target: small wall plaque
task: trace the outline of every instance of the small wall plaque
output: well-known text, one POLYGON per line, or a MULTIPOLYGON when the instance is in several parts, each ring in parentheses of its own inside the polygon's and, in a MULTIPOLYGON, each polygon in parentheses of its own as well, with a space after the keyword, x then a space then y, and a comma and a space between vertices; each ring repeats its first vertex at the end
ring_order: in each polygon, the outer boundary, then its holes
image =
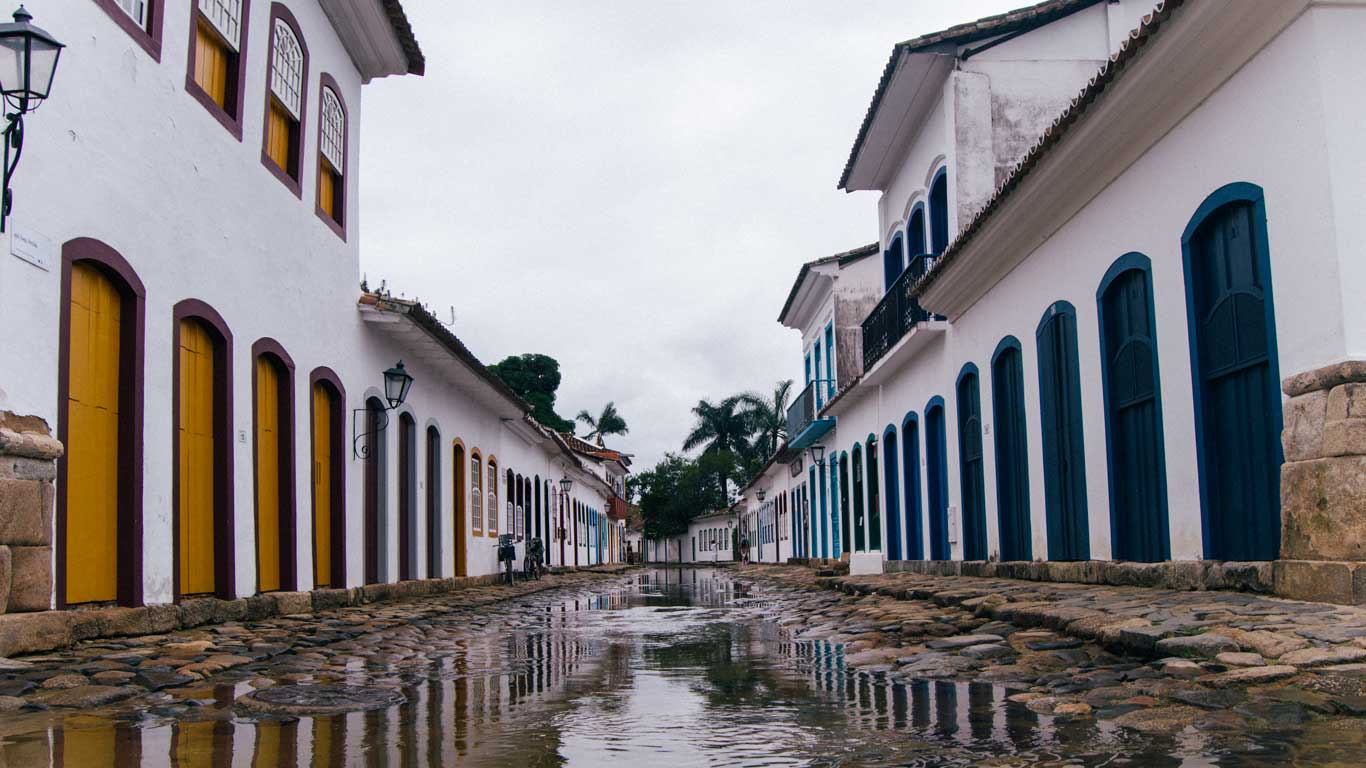
POLYGON ((12 255, 45 271, 51 271, 55 258, 55 251, 52 241, 47 237, 29 228, 13 225, 10 247, 12 255))

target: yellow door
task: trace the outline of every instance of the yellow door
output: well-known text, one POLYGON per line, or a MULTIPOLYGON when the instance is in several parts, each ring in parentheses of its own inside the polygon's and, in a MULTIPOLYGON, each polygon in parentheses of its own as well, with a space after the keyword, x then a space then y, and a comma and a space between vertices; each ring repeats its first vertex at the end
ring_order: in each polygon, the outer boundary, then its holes
POLYGON ((118 479, 120 418, 119 403, 121 340, 121 298, 113 283, 96 268, 86 264, 74 264, 71 271, 67 418, 66 489, 66 602, 75 603, 116 600, 117 595, 118 479))
POLYGON ((331 555, 332 478, 331 429, 333 403, 331 395, 323 384, 315 384, 313 388, 313 465, 315 584, 320 587, 330 585, 332 564, 331 555))
POLYGON ((259 588, 262 592, 280 589, 279 533, 280 483, 279 473, 280 451, 280 402, 280 376, 275 365, 263 357, 256 360, 256 459, 258 572, 259 588))
POLYGON ((214 343, 203 323, 196 320, 183 320, 180 325, 179 414, 179 589, 182 596, 214 592, 214 527, 215 495, 214 470, 216 438, 214 412, 214 343))

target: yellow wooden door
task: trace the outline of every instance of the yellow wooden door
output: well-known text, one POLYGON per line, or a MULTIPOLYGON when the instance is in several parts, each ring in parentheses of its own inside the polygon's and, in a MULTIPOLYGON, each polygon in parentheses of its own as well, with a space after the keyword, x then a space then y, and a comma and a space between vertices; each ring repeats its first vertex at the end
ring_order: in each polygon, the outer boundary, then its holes
POLYGON ((117 596, 118 478, 120 417, 121 299, 115 285, 96 268, 84 263, 73 265, 71 274, 67 419, 66 488, 66 602, 77 603, 114 600, 117 596))
POLYGON ((333 397, 323 384, 315 384, 313 388, 313 440, 313 468, 315 580, 316 587, 329 586, 331 582, 332 554, 331 549, 332 493, 332 419, 333 397))
POLYGON ((275 365, 265 358, 258 358, 256 362, 256 460, 258 579, 260 592, 278 590, 280 586, 280 418, 280 375, 275 365))
POLYGON ((181 321, 180 330, 179 409, 179 589, 182 596, 214 592, 214 575, 215 449, 217 441, 214 407, 214 342, 203 322, 191 319, 181 321))

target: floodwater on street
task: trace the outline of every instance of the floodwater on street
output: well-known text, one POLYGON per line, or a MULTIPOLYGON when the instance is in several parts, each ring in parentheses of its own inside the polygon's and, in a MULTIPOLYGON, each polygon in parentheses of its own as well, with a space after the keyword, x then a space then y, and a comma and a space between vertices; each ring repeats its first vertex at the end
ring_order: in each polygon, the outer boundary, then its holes
POLYGON ((117 705, 74 715, 51 712, 11 713, 0 726, 0 766, 328 766, 714 766, 1071 765, 1120 766, 1349 765, 1362 745, 1361 727, 1300 728, 1292 732, 1204 733, 1189 729, 1174 736, 1145 736, 1097 719, 1069 721, 1040 714, 1005 699, 1013 691, 988 683, 896 679, 847 667, 839 644, 794 641, 778 622, 785 608, 762 585, 736 581, 723 569, 663 569, 640 571, 585 587, 548 590, 483 608, 453 611, 448 621, 429 622, 375 643, 359 638, 344 650, 315 649, 322 657, 353 656, 340 675, 283 662, 263 670, 221 674, 199 691, 162 696, 161 704, 117 705), (400 694, 401 703, 378 709, 325 716, 288 716, 248 709, 235 702, 259 688, 316 690, 317 685, 369 686, 400 694))

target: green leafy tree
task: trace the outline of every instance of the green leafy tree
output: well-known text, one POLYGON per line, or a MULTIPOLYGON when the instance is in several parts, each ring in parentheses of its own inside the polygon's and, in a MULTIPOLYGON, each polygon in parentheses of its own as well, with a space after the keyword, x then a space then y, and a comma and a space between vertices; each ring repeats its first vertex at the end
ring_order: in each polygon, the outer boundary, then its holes
POLYGON ((591 429, 582 439, 591 440, 597 438, 600 445, 602 438, 608 435, 623 435, 629 432, 628 426, 617 410, 614 402, 608 402, 597 417, 592 416, 587 410, 581 410, 575 419, 588 425, 591 429))
POLYGON ((731 479, 737 476, 739 458, 751 450, 750 436, 752 432, 750 420, 740 411, 740 400, 738 396, 732 396, 715 403, 702 399, 692 410, 696 420, 694 427, 684 441, 683 448, 687 452, 701 447, 703 454, 728 454, 728 459, 713 462, 718 498, 722 500, 728 499, 730 494, 729 486, 731 479))
POLYGON ((789 437, 787 433, 787 415, 794 383, 791 379, 780 381, 775 385, 771 396, 751 391, 738 396, 742 414, 747 418, 754 433, 753 443, 764 452, 761 460, 765 461, 776 452, 783 441, 789 437))
POLYGON ((554 410, 557 389, 561 382, 559 363, 553 358, 542 354, 529 353, 516 356, 510 356, 490 368, 504 383, 533 408, 532 415, 537 421, 549 428, 561 432, 573 431, 573 423, 560 417, 554 410))

